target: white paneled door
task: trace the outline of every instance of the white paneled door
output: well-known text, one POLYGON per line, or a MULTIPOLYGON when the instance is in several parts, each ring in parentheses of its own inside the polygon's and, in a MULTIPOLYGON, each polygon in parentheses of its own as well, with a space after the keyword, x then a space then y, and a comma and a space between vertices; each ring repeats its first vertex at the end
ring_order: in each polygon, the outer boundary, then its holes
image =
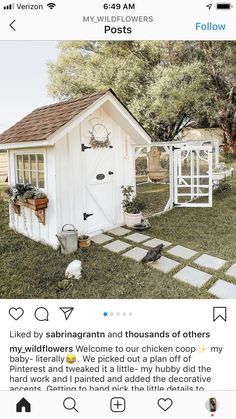
POLYGON ((85 211, 83 215, 84 221, 86 224, 86 231, 90 233, 109 228, 115 224, 115 212, 116 206, 115 202, 114 179, 116 175, 115 170, 114 148, 88 148, 83 151, 84 171, 85 180, 84 178, 85 194, 84 198, 85 204, 85 211))

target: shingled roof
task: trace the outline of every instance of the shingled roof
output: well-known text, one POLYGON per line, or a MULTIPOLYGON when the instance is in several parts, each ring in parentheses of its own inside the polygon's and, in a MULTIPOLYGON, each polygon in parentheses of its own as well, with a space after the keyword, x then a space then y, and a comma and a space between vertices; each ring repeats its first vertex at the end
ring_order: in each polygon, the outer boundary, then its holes
POLYGON ((41 107, 35 110, 0 135, 0 144, 15 143, 19 142, 36 141, 46 140, 50 135, 54 133, 60 128, 89 107, 95 102, 111 90, 108 90, 103 92, 91 94, 80 98, 61 102, 47 106, 41 107))

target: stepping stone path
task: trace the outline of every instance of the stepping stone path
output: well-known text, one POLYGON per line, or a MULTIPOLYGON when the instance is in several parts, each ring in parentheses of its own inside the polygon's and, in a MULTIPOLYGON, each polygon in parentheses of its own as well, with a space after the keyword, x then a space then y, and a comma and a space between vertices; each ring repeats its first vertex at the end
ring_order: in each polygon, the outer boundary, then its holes
POLYGON ((234 278, 236 278, 236 264, 234 264, 226 271, 226 275, 228 275, 234 278))
POLYGON ((214 270, 218 270, 223 267, 226 262, 227 261, 216 257, 215 257, 205 254, 204 254, 194 261, 194 263, 205 268, 211 269, 214 270))
POLYGON ((125 237, 125 239, 130 240, 128 241, 132 241, 136 243, 140 243, 145 241, 151 238, 149 237, 151 236, 148 236, 143 234, 137 233, 135 233, 125 237))
POLYGON ((108 232, 111 234, 117 236, 123 236, 131 232, 130 231, 130 230, 127 229, 123 227, 119 227, 114 229, 108 232))
POLYGON ((205 284, 211 277, 211 275, 189 266, 184 267, 184 268, 174 275, 174 278, 187 283, 191 285, 195 286, 199 288, 205 284))
POLYGON ((165 257, 166 256, 162 256, 160 259, 155 262, 151 263, 150 266, 164 273, 168 273, 175 269, 180 263, 173 260, 165 257))
POLYGON ((219 298, 228 299, 236 299, 236 285, 230 283, 223 280, 217 280, 215 284, 209 289, 209 293, 219 298))
POLYGON ((161 244, 163 244, 165 248, 169 246, 173 244, 172 243, 162 240, 158 239, 154 238, 156 239, 152 239, 142 244, 145 246, 153 248, 161 244))
POLYGON ((169 250, 168 249, 168 253, 174 256, 176 256, 186 260, 190 259, 197 254, 197 252, 191 249, 179 245, 174 247, 169 250))
MULTIPOLYGON (((148 248, 153 248, 163 243, 165 248, 170 247, 166 251, 168 255, 177 257, 183 259, 182 264, 197 255, 199 252, 180 245, 172 247, 172 243, 158 238, 152 238, 148 235, 135 232, 123 227, 119 227, 113 229, 106 234, 100 234, 92 238, 93 242, 102 246, 106 249, 116 253, 122 253, 121 256, 127 257, 139 263, 147 253, 148 248), (139 243, 141 247, 133 247, 139 243), (126 240, 131 242, 127 244, 126 240), (123 239, 119 241, 119 237, 123 239)), ((186 266, 174 274, 173 278, 199 288, 205 285, 212 277, 212 275, 190 266, 186 266)), ((214 285, 210 288, 208 292, 218 298, 225 298, 236 299, 236 285, 220 279, 216 281, 214 285)), ((203 254, 193 261, 194 264, 215 271, 223 268, 227 261, 207 254, 203 254)), ((155 262, 148 263, 149 266, 165 274, 169 273, 174 270, 178 270, 180 263, 173 259, 162 255, 161 258, 155 262)), ((224 273, 236 279, 236 262, 224 273)))
POLYGON ((138 262, 140 262, 147 253, 147 251, 141 248, 137 247, 136 247, 121 255, 127 257, 128 257, 138 262))
POLYGON ((104 246, 104 248, 116 253, 118 253, 125 250, 130 247, 132 246, 122 241, 118 240, 116 240, 104 246))
POLYGON ((102 244, 112 240, 112 237, 109 236, 105 234, 99 234, 99 235, 92 237, 92 241, 97 244, 102 244))

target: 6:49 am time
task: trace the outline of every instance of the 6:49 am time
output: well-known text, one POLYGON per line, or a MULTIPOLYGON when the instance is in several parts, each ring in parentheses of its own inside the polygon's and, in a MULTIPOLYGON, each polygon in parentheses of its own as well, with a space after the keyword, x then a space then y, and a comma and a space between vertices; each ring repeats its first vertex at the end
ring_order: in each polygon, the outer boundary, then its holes
POLYGON ((105 3, 104 5, 103 3, 103 8, 106 10, 112 9, 115 10, 135 10, 135 3, 127 3, 123 4, 119 3, 105 3))

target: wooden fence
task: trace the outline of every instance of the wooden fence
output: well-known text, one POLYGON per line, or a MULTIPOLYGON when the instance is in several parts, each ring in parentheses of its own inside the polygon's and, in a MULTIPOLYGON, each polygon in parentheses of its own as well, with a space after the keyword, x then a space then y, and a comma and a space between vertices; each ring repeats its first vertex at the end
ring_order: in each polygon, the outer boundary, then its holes
POLYGON ((3 152, 5 153, 0 153, 0 181, 3 182, 6 180, 8 173, 8 160, 7 153, 3 152))

